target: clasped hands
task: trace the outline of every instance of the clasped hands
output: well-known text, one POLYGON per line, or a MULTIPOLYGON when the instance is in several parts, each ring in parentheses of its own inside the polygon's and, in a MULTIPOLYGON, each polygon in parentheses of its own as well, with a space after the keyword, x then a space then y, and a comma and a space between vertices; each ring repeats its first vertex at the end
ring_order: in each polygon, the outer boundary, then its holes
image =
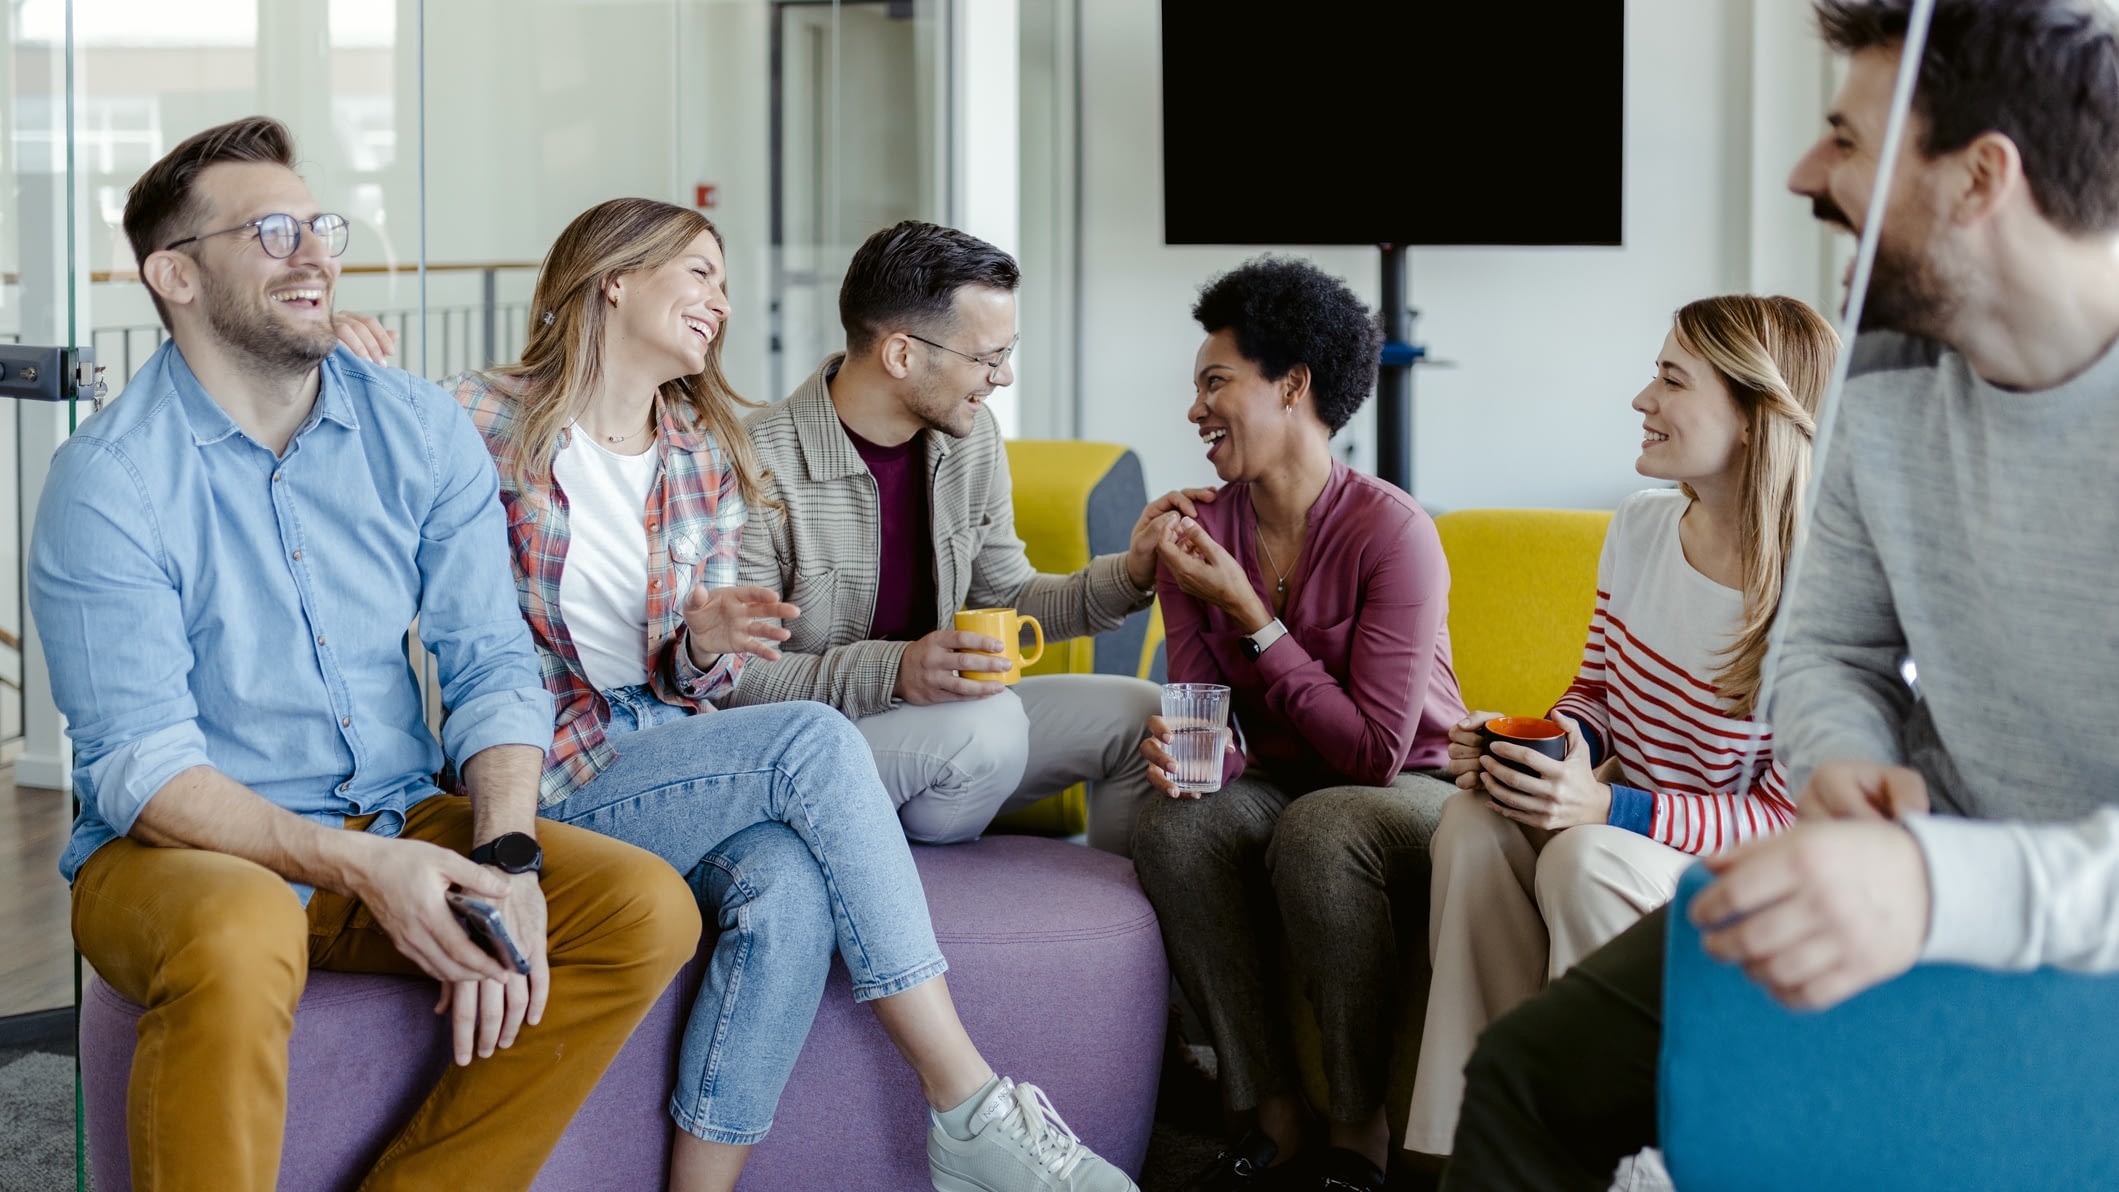
POLYGON ((1917 961, 1927 936, 1932 895, 1924 858, 1914 836, 1898 820, 1929 811, 1929 794, 1920 773, 1906 767, 1843 761, 1817 767, 1798 798, 1798 821, 1785 831, 1705 859, 1716 878, 1693 902, 1690 912, 1709 954, 1738 965, 1782 1004, 1799 1009, 1824 1009, 1907 971, 1917 961))
POLYGON ((1161 512, 1150 522, 1145 518, 1135 535, 1150 534, 1155 561, 1186 595, 1221 609, 1240 632, 1257 633, 1275 618, 1272 610, 1260 596, 1249 575, 1223 544, 1217 543, 1197 521, 1195 512, 1174 506, 1161 512))

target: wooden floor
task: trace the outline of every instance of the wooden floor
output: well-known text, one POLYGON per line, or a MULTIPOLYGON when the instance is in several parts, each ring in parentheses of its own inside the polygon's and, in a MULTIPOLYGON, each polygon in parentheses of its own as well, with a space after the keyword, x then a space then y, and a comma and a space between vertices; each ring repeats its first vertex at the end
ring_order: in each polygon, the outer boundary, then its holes
POLYGON ((72 954, 66 886, 55 864, 67 835, 71 801, 61 792, 14 786, 11 766, 0 765, 0 1017, 71 1006, 73 999, 72 954))

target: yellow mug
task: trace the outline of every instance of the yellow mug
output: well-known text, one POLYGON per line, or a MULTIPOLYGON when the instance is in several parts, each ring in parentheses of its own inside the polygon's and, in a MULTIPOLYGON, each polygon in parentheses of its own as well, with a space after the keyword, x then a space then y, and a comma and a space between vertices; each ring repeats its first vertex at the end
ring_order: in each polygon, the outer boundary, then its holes
POLYGON ((958 672, 962 677, 985 681, 997 680, 1011 686, 1022 677, 1022 666, 1036 663, 1042 656, 1045 646, 1041 624, 1033 617, 1019 615, 1014 608, 963 609, 955 614, 955 627, 958 631, 981 634, 1005 642, 1005 650, 997 656, 1006 658, 1011 664, 1006 672, 958 672), (1026 625, 1035 635, 1035 652, 1026 657, 1022 652, 1020 634, 1026 625))

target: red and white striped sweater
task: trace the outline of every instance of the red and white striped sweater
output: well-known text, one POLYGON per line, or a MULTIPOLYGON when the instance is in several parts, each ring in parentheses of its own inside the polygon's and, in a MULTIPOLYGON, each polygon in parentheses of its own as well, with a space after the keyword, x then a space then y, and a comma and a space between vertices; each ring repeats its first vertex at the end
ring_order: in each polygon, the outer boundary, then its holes
POLYGON ((1772 758, 1772 730, 1763 724, 1730 716, 1712 681, 1742 620, 1743 594, 1707 579, 1685 560, 1677 528, 1688 501, 1679 490, 1661 489, 1636 493, 1621 503, 1607 533, 1599 563, 1598 597, 1578 677, 1552 709, 1581 723, 1596 762, 1616 755, 1624 775, 1613 787, 1611 822, 1688 853, 1711 854, 1784 827, 1795 816, 1782 768, 1772 758))

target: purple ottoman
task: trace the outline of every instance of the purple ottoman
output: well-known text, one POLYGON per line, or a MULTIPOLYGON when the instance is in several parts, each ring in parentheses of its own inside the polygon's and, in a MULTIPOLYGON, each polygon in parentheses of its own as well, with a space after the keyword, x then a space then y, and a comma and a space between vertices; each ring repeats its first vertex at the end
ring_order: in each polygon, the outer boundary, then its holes
MULTIPOLYGON (((1125 859, 1050 839, 1001 836, 968 845, 914 848, 958 1007, 972 1037, 999 1072, 1041 1084, 1076 1133, 1108 1160, 1138 1175, 1152 1122, 1167 999, 1167 973, 1156 920, 1125 859)), ((446 1063, 447 1044, 428 981, 316 972, 303 995, 290 1045, 289 1117, 279 1183, 284 1192, 350 1189, 446 1063)), ((866 1008, 854 1004, 845 972, 835 961, 824 1001, 767 1139, 756 1147, 740 1187, 750 1190, 928 1190, 924 1108, 915 1080, 866 1008)), ((682 1027, 702 965, 696 960, 660 999, 564 1135, 535 1185, 540 1190, 654 1190, 663 1187, 672 1126, 665 1110, 682 1027)), ((79 1032, 91 1168, 102 1192, 117 1192, 130 1184, 124 1104, 139 1008, 96 980, 85 992, 79 1032)))

